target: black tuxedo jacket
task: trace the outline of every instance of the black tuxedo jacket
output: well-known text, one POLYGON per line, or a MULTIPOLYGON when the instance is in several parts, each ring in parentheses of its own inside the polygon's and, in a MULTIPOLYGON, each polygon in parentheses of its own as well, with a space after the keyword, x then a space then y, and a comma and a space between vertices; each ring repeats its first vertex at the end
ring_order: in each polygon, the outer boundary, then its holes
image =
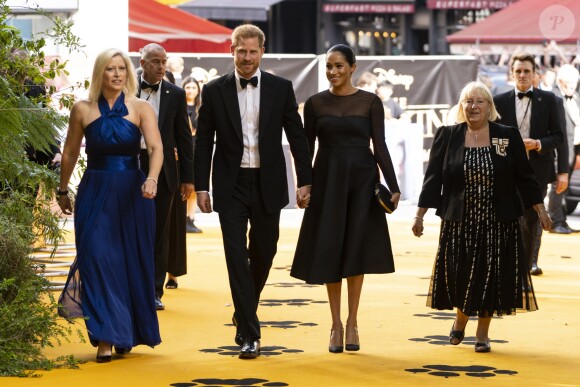
MULTIPOLYGON (((529 161, 535 174, 540 187, 545 187, 550 183, 556 180, 556 173, 554 164, 555 150, 561 145, 564 140, 565 132, 562 111, 563 113, 562 101, 551 92, 541 90, 534 87, 531 105, 530 130, 530 138, 541 140, 542 147, 540 152, 534 151, 529 151, 529 161)), ((499 122, 505 125, 518 128, 516 116, 515 97, 516 99, 515 90, 511 90, 494 97, 494 102, 497 110, 501 116, 499 122)), ((558 165, 558 173, 568 173, 568 169, 558 165)))
MULTIPOLYGON (((575 160, 574 141, 575 124, 572 117, 570 113, 564 104, 566 101, 564 96, 558 86, 555 86, 553 90, 555 95, 563 99, 564 113, 565 121, 565 129, 566 133, 565 140, 558 149, 558 163, 564 162, 566 159, 569 164, 568 167, 573 166, 575 160), (559 156, 564 154, 564 152, 568 152, 567 154, 567 158, 559 156)), ((574 100, 580 110, 580 103, 578 92, 574 92, 574 100)), ((561 167, 564 168, 565 164, 561 167)))
POLYGON ((168 187, 171 192, 175 192, 181 183, 193 183, 193 142, 188 120, 186 98, 184 90, 162 79, 160 89, 160 101, 158 123, 163 146, 164 160, 161 172, 165 175, 168 187), (179 164, 179 169, 175 159, 175 148, 177 149, 179 164))
MULTIPOLYGON (((214 208, 217 212, 224 211, 230 203, 240 168, 243 152, 242 127, 238 101, 235 76, 232 72, 210 82, 202 88, 202 102, 199 113, 195 147, 195 186, 197 191, 209 191, 210 170, 213 168, 212 176, 214 208)), ((312 184, 312 174, 311 159, 306 134, 299 116, 292 83, 287 80, 262 71, 260 83, 259 142, 261 188, 265 209, 272 213, 281 209, 289 202, 285 159, 282 144, 282 134, 284 129, 293 156, 299 186, 312 184)))
MULTIPOLYGON (((513 220, 522 215, 522 202, 526 208, 543 201, 540 189, 528 160, 522 138, 516 128, 490 122, 489 130, 493 168, 494 202, 497 219, 501 221, 513 220), (507 140, 507 146, 503 150, 498 146, 493 145, 494 139, 507 140)), ((465 186, 464 165, 465 135, 467 128, 466 122, 458 125, 440 127, 435 135, 421 193, 419 199, 418 206, 422 208, 436 208, 439 216, 446 220, 459 221, 463 219, 465 200, 465 186)))

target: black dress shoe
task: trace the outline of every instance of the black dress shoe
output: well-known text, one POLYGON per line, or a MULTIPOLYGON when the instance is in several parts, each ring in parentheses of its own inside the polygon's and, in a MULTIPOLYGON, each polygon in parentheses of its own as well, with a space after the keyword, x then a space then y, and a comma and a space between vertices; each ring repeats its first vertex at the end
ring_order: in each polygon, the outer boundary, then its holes
POLYGON ((572 231, 569 227, 565 227, 565 226, 561 224, 556 224, 558 225, 554 225, 549 231, 551 233, 564 234, 568 234, 572 233, 572 231))
POLYGON ((106 363, 111 362, 112 356, 113 355, 97 355, 96 358, 96 362, 99 363, 106 363))
POLYGON ((576 233, 580 232, 580 230, 574 229, 569 226, 565 220, 563 223, 563 225, 566 229, 570 231, 570 233, 576 233))
POLYGON ((116 353, 122 355, 127 354, 131 352, 132 348, 126 348, 118 347, 114 347, 116 353))
POLYGON ((155 306, 156 310, 164 310, 165 308, 165 306, 159 297, 156 296, 155 299, 155 306))
POLYGON ((244 342, 243 335, 242 337, 241 333, 237 333, 235 337, 235 342, 239 347, 243 346, 244 342))
POLYGON ((542 275, 543 273, 542 269, 540 268, 536 265, 532 265, 531 269, 530 270, 530 274, 535 276, 542 275))
POLYGON ((260 341, 258 340, 244 340, 239 356, 240 359, 253 359, 257 358, 260 354, 261 347, 260 345, 260 341))
MULTIPOLYGON (((237 345, 241 347, 243 345, 244 341, 244 339, 240 332, 236 332, 236 335, 234 340, 236 344, 237 345)), ((232 318, 232 324, 236 327, 238 326, 237 321, 235 317, 235 315, 233 315, 232 318)))

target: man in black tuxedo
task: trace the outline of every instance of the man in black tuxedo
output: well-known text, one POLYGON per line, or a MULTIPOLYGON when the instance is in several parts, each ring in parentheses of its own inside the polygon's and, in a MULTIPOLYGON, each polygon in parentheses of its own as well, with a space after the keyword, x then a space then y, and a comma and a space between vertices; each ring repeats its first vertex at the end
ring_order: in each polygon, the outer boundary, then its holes
POLYGON ((195 184, 199 209, 205 213, 213 211, 209 196, 210 171, 213 167, 212 177, 214 206, 219 215, 230 285, 235 310, 233 320, 237 329, 235 341, 241 347, 240 358, 250 359, 259 356, 261 335, 257 309, 261 292, 266 282, 277 248, 280 211, 289 202, 285 161, 282 144, 283 129, 288 140, 293 157, 298 180, 297 201, 301 207, 306 206, 309 198, 312 175, 311 159, 306 136, 299 114, 291 81, 260 71, 259 66, 264 50, 265 35, 257 26, 243 25, 236 28, 232 34, 231 52, 234 59, 235 71, 210 82, 202 90, 202 103, 199 114, 195 148, 195 184), (248 221, 250 225, 249 244, 247 240, 248 221), (214 136, 216 142, 214 155, 214 136))
MULTIPOLYGON (((155 203, 156 210, 155 263, 155 302, 157 310, 162 310, 166 307, 161 300, 165 278, 167 272, 169 241, 169 222, 175 192, 180 189, 181 199, 185 201, 193 192, 193 143, 188 121, 185 92, 180 88, 164 80, 167 58, 166 50, 161 46, 153 43, 147 45, 142 49, 140 63, 143 70, 139 82, 138 97, 151 103, 158 117, 158 124, 163 145, 164 155, 163 165, 159 178, 155 203), (177 149, 179 164, 178 168, 174 149, 177 149)), ((149 165, 147 152, 142 142, 142 150, 140 156, 142 170, 147 174, 149 165)))
MULTIPOLYGON (((555 168, 555 150, 563 143, 565 134, 562 101, 551 92, 544 91, 533 87, 532 82, 536 67, 535 58, 529 54, 524 53, 513 56, 511 70, 517 88, 495 96, 494 101, 497 110, 501 116, 500 123, 518 128, 523 139, 528 155, 530 164, 545 198, 548 183, 556 181, 556 191, 561 192, 567 188, 568 180, 568 167, 563 162, 559 162, 557 175, 555 168)), ((522 231, 524 246, 524 251, 529 260, 531 274, 536 275, 542 274, 542 270, 537 265, 537 258, 533 256, 534 246, 540 241, 537 235, 538 221, 538 216, 533 209, 526 209, 522 219, 522 231)), ((557 154, 567 161, 567 155, 557 154)))

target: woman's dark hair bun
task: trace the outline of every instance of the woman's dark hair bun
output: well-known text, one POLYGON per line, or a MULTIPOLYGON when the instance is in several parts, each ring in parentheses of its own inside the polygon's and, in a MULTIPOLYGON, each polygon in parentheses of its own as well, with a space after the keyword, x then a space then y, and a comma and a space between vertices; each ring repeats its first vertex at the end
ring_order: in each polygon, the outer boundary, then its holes
POLYGON ((343 44, 337 44, 333 46, 327 51, 327 55, 333 52, 337 52, 341 53, 349 64, 351 66, 355 64, 356 63, 356 59, 355 54, 353 50, 350 46, 343 44))

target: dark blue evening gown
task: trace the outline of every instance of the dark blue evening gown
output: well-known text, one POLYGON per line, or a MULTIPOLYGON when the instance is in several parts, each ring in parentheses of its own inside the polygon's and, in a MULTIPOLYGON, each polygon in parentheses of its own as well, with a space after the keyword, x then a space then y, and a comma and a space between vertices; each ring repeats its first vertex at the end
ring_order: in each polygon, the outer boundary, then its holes
POLYGON ((90 341, 95 346, 100 340, 122 348, 131 348, 140 344, 155 346, 161 342, 157 316, 155 308, 154 265, 155 212, 153 200, 143 198, 141 190, 145 177, 138 164, 141 132, 138 127, 124 118, 128 113, 122 93, 111 110, 102 96, 99 102, 100 117, 85 127, 87 166, 79 186, 75 206, 75 231, 77 256, 72 266, 63 292, 59 300, 61 316, 69 318, 86 317, 86 324, 90 341))

